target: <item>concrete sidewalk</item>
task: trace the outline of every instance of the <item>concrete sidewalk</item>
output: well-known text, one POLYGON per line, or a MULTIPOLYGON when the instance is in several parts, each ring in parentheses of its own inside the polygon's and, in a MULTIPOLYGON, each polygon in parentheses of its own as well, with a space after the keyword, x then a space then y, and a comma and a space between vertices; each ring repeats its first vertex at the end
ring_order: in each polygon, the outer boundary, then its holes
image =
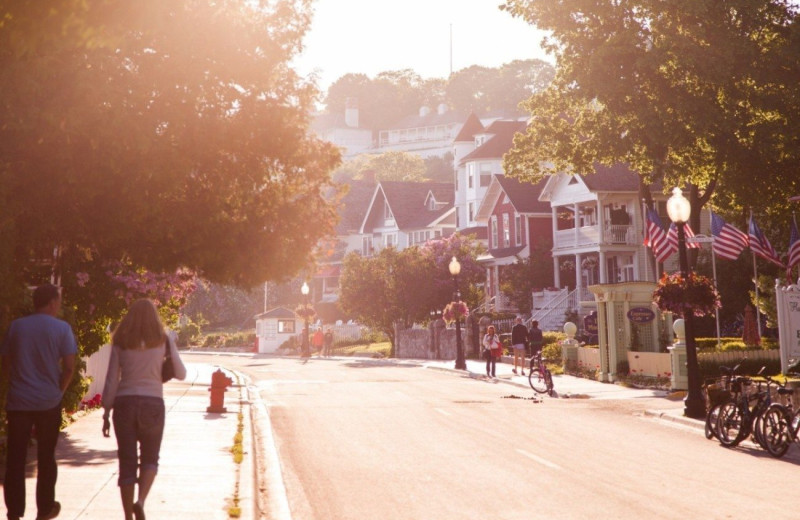
MULTIPOLYGON (((148 519, 229 519, 229 509, 237 495, 240 518, 253 519, 254 494, 251 440, 252 434, 245 386, 241 387, 242 403, 234 374, 226 373, 235 383, 225 394, 226 413, 207 413, 211 375, 218 367, 185 361, 188 373, 185 381, 171 381, 165 385, 166 424, 161 450, 159 472, 144 509, 148 519), (244 458, 242 464, 235 464, 231 451, 242 411, 244 458)), ((59 519, 105 519, 124 518, 117 484, 118 466, 114 433, 109 439, 102 436, 102 408, 81 416, 63 432, 57 447, 59 472, 55 498, 63 504, 59 519)), ((36 514, 35 495, 35 448, 31 455, 26 483, 27 503, 25 518, 34 518, 36 514)))

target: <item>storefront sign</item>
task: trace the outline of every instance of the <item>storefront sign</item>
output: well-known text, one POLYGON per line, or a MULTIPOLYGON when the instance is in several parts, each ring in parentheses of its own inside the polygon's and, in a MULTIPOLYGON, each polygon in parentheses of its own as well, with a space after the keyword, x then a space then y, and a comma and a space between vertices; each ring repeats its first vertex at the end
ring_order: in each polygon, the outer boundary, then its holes
POLYGON ((630 309, 627 313, 627 317, 631 322, 645 324, 655 319, 655 313, 651 309, 644 307, 636 307, 630 309))

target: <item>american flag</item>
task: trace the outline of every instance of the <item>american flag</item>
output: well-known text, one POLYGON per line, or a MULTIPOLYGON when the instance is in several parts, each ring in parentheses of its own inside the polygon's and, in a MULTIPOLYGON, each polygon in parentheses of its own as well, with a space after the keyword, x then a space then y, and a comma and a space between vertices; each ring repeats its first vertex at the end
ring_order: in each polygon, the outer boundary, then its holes
MULTIPOLYGON (((671 247, 676 251, 678 250, 678 236, 677 225, 673 222, 670 226, 669 230, 667 234, 667 238, 669 242, 671 247)), ((695 235, 688 223, 684 223, 684 232, 686 240, 686 247, 699 249, 700 245, 697 243, 691 243, 687 240, 695 235)))
POLYGON ((791 227, 789 244, 788 255, 788 271, 792 270, 794 266, 800 264, 800 234, 798 231, 794 218, 791 223, 791 227))
POLYGON ((644 245, 651 248, 658 263, 663 263, 677 249, 673 249, 662 226, 659 216, 653 209, 648 209, 646 217, 647 223, 645 234, 644 245))
POLYGON ((744 249, 749 246, 749 240, 748 235, 724 221, 721 217, 711 212, 711 232, 714 237, 713 250, 716 255, 729 260, 736 260, 744 249))
POLYGON ((749 245, 753 253, 761 257, 782 267, 785 267, 777 253, 768 240, 760 230, 752 216, 751 216, 749 224, 749 245))

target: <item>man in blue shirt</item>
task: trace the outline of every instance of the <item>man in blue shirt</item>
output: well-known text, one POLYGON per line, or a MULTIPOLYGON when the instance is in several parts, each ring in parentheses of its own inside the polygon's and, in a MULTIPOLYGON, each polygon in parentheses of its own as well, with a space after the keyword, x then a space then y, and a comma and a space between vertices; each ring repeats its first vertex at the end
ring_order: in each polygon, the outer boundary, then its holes
POLYGON ((66 322, 56 318, 61 309, 61 298, 57 287, 47 284, 37 288, 32 296, 36 313, 12 322, 0 349, 3 377, 10 378, 6 405, 8 429, 7 434, 7 460, 4 487, 4 495, 8 519, 15 520, 23 517, 25 509, 25 469, 27 450, 32 428, 36 428, 38 473, 36 492, 37 520, 45 520, 57 517, 62 506, 55 499, 55 487, 57 476, 55 449, 61 425, 61 401, 74 373, 77 346, 72 330, 66 322))

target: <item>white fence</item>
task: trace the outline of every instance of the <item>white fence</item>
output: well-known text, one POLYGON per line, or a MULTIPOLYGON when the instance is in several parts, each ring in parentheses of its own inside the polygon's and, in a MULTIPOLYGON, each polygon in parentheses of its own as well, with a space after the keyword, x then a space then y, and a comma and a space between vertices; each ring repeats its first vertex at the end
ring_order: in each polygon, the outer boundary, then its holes
POLYGON ((90 399, 97 394, 102 394, 103 389, 105 384, 111 350, 111 345, 106 344, 90 357, 86 359, 86 369, 85 376, 92 378, 85 398, 90 399))

